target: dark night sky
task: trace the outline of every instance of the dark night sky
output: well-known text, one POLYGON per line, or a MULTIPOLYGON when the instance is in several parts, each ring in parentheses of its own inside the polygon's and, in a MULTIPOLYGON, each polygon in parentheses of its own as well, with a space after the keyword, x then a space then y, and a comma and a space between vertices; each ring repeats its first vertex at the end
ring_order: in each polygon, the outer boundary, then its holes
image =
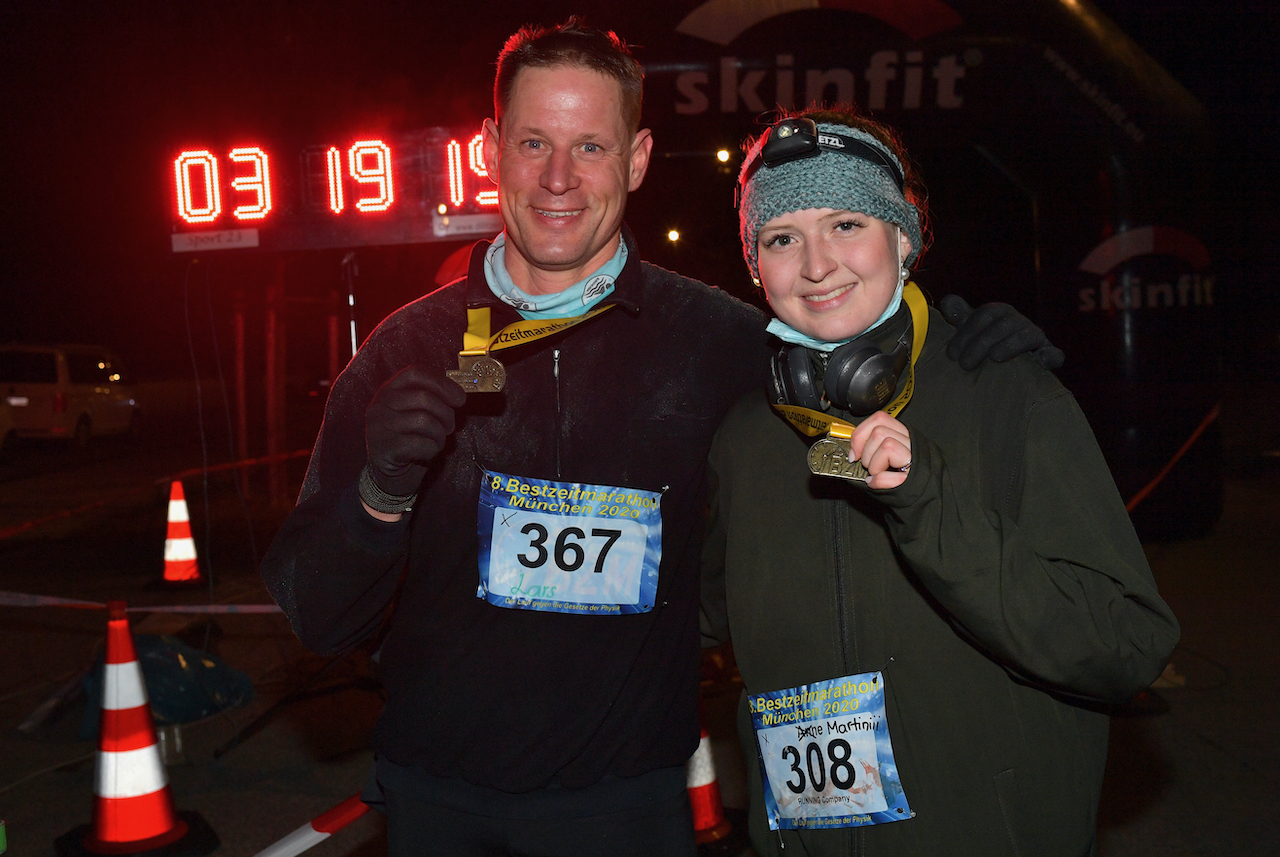
MULTIPOLYGON (((475 122, 487 114, 492 62, 502 38, 529 15, 490 4, 451 4, 443 11, 423 11, 443 4, 369 0, 365 2, 81 3, 6 2, 0 10, 5 45, 0 50, 0 156, 5 166, 0 255, 0 339, 95 341, 118 347, 144 374, 167 372, 168 354, 181 347, 183 265, 168 251, 167 198, 171 153, 183 143, 249 131, 268 137, 302 137, 352 125, 417 127, 440 115, 475 122), (465 10, 483 8, 494 22, 482 29, 466 25, 465 10)), ((1109 15, 1209 109, 1219 141, 1219 215, 1226 235, 1220 259, 1262 290, 1263 317, 1276 321, 1279 255, 1274 248, 1280 173, 1275 45, 1280 43, 1279 0, 1098 0, 1094 4, 1109 15)), ((562 18, 572 3, 534 6, 544 21, 562 18)), ((626 18, 591 19, 626 30, 626 18)), ((1274 325, 1261 333, 1276 339, 1274 325)))

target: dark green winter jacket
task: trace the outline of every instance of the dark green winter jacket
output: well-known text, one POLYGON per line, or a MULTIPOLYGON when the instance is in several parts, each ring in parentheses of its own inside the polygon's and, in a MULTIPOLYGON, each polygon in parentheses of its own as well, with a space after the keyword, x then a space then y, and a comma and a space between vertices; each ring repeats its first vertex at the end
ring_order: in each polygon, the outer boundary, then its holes
MULTIPOLYGON (((911 432, 913 464, 903 485, 882 491, 807 472, 808 441, 773 411, 763 391, 743 397, 720 428, 710 454, 712 493, 704 586, 704 643, 731 638, 747 692, 759 693, 883 668, 887 718, 900 780, 915 817, 900 822, 837 830, 770 831, 762 811, 761 778, 745 698, 738 717, 750 778, 752 843, 761 854, 1077 857, 1096 852, 1095 822, 1109 735, 1105 705, 1127 701, 1159 675, 1179 636, 1177 622, 1158 594, 1148 564, 1090 428, 1072 396, 1029 356, 967 372, 943 354, 953 329, 932 309, 928 338, 916 368, 916 392, 898 418, 911 432)), ((881 329, 887 346, 907 323, 905 309, 881 329)))

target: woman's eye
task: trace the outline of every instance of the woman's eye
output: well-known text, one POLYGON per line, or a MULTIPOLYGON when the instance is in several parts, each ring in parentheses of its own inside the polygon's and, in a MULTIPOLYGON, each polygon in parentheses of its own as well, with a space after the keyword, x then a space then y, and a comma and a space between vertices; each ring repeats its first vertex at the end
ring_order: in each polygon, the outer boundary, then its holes
POLYGON ((847 220, 845 221, 841 221, 836 225, 837 230, 844 231, 851 231, 860 226, 861 224, 853 220, 847 220))
POLYGON ((777 246, 782 247, 787 246, 791 243, 792 239, 789 235, 782 234, 780 235, 776 235, 766 239, 763 246, 769 247, 773 247, 777 246))

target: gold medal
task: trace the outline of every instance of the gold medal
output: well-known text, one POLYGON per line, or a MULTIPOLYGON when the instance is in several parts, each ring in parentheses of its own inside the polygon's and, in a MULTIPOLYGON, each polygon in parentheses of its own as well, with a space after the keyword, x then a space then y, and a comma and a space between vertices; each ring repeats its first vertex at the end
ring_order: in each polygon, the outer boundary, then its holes
POLYGON ((460 386, 467 393, 501 392, 506 379, 505 367, 497 360, 485 354, 459 354, 459 369, 446 371, 446 376, 460 386))
POLYGON ((488 352, 516 346, 548 337, 580 324, 613 308, 615 303, 596 307, 582 316, 540 320, 524 320, 506 326, 494 336, 490 336, 490 311, 488 307, 475 307, 467 309, 468 325, 463 337, 463 350, 459 352, 459 370, 447 370, 446 376, 468 393, 485 393, 502 391, 506 378, 505 367, 488 352))
POLYGON ((848 440, 825 437, 813 444, 808 451, 807 460, 810 471, 816 475, 827 476, 865 483, 870 477, 869 470, 859 461, 849 461, 850 447, 848 440))

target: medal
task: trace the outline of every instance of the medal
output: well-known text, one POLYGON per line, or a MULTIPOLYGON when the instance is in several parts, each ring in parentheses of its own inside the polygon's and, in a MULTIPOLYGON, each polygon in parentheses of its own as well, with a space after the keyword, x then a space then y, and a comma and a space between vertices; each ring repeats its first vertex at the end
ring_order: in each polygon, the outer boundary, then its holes
POLYGON ((827 437, 819 440, 810 447, 807 456, 807 462, 810 470, 813 474, 866 483, 870 475, 866 467, 859 461, 849 461, 850 447, 848 440, 827 437))
POLYGON ((490 312, 488 306, 467 309, 468 325, 463 338, 463 348, 458 355, 459 369, 446 371, 446 376, 468 393, 493 393, 502 391, 506 378, 505 366, 489 355, 490 351, 512 347, 548 337, 595 317, 612 308, 616 304, 606 304, 596 307, 582 316, 556 319, 518 321, 505 327, 495 335, 490 336, 490 312))
MULTIPOLYGON (((855 428, 853 424, 828 414, 791 404, 776 403, 772 407, 803 435, 811 437, 827 434, 811 446, 807 455, 808 466, 812 474, 866 483, 870 477, 869 470, 859 461, 850 461, 850 438, 855 428)), ((907 283, 903 296, 911 312, 913 329, 913 341, 907 379, 902 392, 883 409, 890 416, 896 416, 910 400, 915 386, 914 369, 924 345, 928 324, 928 309, 922 294, 914 283, 907 283)), ((909 461, 900 471, 905 472, 910 466, 909 461)))
POLYGON ((502 390, 506 379, 505 367, 497 360, 485 354, 458 354, 459 368, 456 370, 448 370, 445 375, 468 393, 498 392, 502 390))

